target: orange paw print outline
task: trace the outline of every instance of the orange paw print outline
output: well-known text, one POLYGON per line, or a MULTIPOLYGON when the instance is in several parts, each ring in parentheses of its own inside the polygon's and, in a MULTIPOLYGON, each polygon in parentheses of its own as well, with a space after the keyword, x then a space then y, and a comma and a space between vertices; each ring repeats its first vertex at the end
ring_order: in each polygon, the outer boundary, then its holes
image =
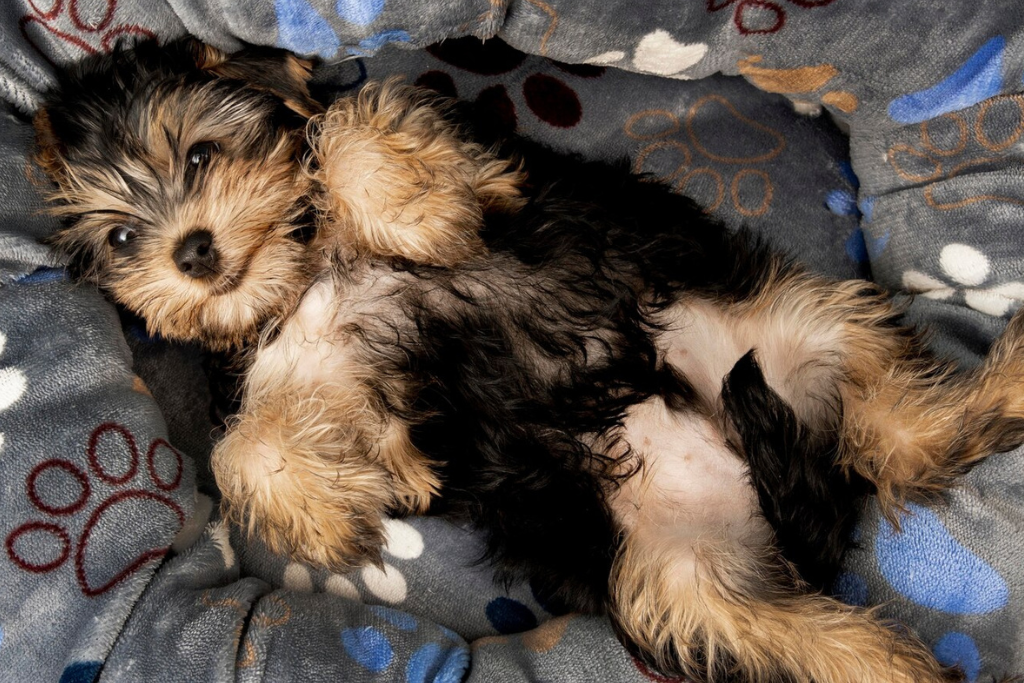
POLYGON ((184 525, 184 513, 178 504, 166 494, 179 488, 183 474, 182 456, 163 439, 154 439, 143 457, 130 430, 119 424, 107 421, 92 431, 87 444, 87 469, 58 458, 48 459, 35 466, 26 477, 25 494, 34 509, 49 518, 45 521, 31 521, 21 524, 8 535, 5 545, 8 556, 15 565, 26 572, 40 574, 58 569, 72 556, 77 583, 85 596, 94 597, 105 593, 131 576, 149 562, 165 555, 168 547, 151 548, 141 535, 128 533, 127 524, 144 514, 146 519, 163 522, 176 531, 184 525), (155 487, 158 491, 134 487, 131 482, 140 476, 155 487), (112 558, 120 558, 121 567, 108 567, 112 558), (144 456, 146 473, 138 475, 144 456), (87 518, 76 514, 92 508, 87 518), (68 531, 79 524, 84 517, 85 521, 77 531, 68 531), (99 493, 99 487, 112 490, 99 493))
POLYGON ((761 90, 787 95, 797 103, 811 103, 816 99, 823 104, 832 106, 844 113, 853 113, 859 106, 859 101, 854 93, 843 90, 828 90, 819 94, 840 73, 832 64, 824 64, 778 69, 760 66, 764 58, 758 54, 737 61, 738 72, 761 90))
POLYGON ((887 149, 887 161, 899 177, 909 182, 923 186, 923 195, 928 206, 939 211, 951 211, 982 202, 998 202, 1024 206, 1024 197, 990 192, 971 194, 964 184, 954 186, 941 184, 974 168, 1005 164, 1007 160, 998 154, 1018 143, 1024 133, 1024 94, 995 97, 985 101, 973 112, 951 112, 920 124, 918 144, 898 143, 887 149), (1016 114, 1016 122, 1008 127, 1004 125, 1007 110, 1016 114))
POLYGON ((775 160, 786 148, 786 140, 783 134, 763 124, 746 117, 725 97, 718 95, 706 95, 691 105, 682 121, 672 112, 662 109, 644 110, 631 116, 623 128, 628 138, 645 143, 634 158, 634 172, 648 174, 655 180, 672 185, 676 191, 693 197, 702 204, 709 213, 718 211, 728 196, 735 211, 745 217, 761 217, 769 211, 774 195, 774 185, 767 170, 756 166, 775 160), (731 129, 744 136, 745 148, 759 150, 748 154, 737 155, 734 150, 719 150, 723 136, 714 134, 726 119, 742 124, 731 129), (732 178, 727 183, 724 173, 708 162, 727 167, 726 174, 732 173, 732 178), (701 115, 709 110, 714 116, 706 118, 701 115), (740 166, 736 171, 729 166, 740 166), (685 137, 679 134, 685 128, 685 137))

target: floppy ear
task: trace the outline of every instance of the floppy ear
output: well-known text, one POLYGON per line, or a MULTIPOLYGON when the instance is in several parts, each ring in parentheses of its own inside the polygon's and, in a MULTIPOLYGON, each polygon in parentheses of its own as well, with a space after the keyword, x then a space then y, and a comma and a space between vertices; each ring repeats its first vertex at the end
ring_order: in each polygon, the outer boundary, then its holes
POLYGON ((59 183, 65 172, 66 168, 63 152, 63 147, 53 129, 50 117, 46 108, 39 108, 33 119, 33 125, 36 136, 37 148, 33 158, 35 162, 52 181, 59 183))
POLYGON ((248 46, 237 52, 229 54, 211 46, 196 43, 196 62, 198 67, 221 77, 243 81, 259 89, 267 91, 281 98, 288 108, 307 118, 323 111, 323 107, 310 96, 308 82, 311 75, 312 61, 301 59, 286 51, 272 48, 248 46))

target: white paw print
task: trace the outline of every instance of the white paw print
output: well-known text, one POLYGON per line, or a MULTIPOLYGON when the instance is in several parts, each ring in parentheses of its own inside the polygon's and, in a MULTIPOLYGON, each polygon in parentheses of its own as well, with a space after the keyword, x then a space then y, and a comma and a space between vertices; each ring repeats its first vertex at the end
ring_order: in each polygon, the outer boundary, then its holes
MULTIPOLYGON (((17 402, 24 393, 27 387, 27 379, 24 373, 16 368, 4 367, 0 364, 0 413, 17 402)), ((0 331, 0 356, 1 358, 8 338, 0 331)), ((0 432, 0 450, 2 450, 4 442, 4 435, 0 432)))
MULTIPOLYGON (((360 577, 373 602, 400 603, 406 599, 408 590, 406 580, 402 572, 392 564, 385 562, 381 568, 372 565, 364 567, 360 570, 360 577)), ((385 524, 387 542, 383 550, 385 554, 398 559, 411 560, 420 557, 424 549, 424 540, 422 535, 415 527, 404 521, 396 519, 386 519, 385 524)), ((337 574, 330 574, 325 581, 324 588, 328 592, 348 598, 357 600, 361 599, 360 591, 350 579, 337 574)), ((286 588, 308 591, 312 590, 312 578, 307 569, 293 562, 285 569, 284 582, 286 588)))
POLYGON ((978 288, 990 277, 991 265, 987 257, 975 248, 962 244, 951 244, 944 247, 940 255, 940 265, 943 273, 956 284, 951 285, 916 270, 909 270, 903 273, 903 286, 907 290, 935 300, 945 300, 953 297, 958 289, 963 289, 966 304, 977 311, 1000 318, 1024 301, 1024 282, 1011 282, 987 288, 978 288))

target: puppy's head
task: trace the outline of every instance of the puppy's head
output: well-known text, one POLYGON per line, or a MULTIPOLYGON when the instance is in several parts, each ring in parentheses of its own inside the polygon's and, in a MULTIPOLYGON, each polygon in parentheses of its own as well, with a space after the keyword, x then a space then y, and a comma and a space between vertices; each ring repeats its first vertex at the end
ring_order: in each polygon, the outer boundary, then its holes
POLYGON ((147 321, 150 330, 168 338, 200 341, 213 348, 228 348, 255 337, 262 323, 289 310, 310 281, 310 268, 303 241, 309 226, 310 185, 301 167, 306 119, 319 109, 307 91, 309 65, 281 51, 254 48, 230 55, 188 39, 161 47, 151 41, 82 62, 64 74, 35 119, 38 144, 37 163, 58 187, 49 198, 65 225, 52 240, 83 276, 94 280, 147 321))

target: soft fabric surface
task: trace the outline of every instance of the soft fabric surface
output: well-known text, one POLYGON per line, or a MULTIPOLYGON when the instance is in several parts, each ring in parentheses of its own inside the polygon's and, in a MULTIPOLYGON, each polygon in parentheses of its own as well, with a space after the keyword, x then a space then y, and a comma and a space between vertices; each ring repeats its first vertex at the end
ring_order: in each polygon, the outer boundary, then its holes
MULTIPOLYGON (((152 339, 90 288, 69 284, 38 240, 54 229, 25 173, 32 132, 25 119, 57 64, 107 48, 121 35, 195 35, 230 50, 242 41, 287 47, 328 61, 316 74, 317 91, 329 98, 353 92, 367 79, 395 74, 491 108, 510 129, 595 158, 631 157, 636 169, 664 178, 730 224, 747 223, 816 270, 841 277, 870 276, 892 289, 920 292, 907 317, 933 327, 935 348, 970 365, 976 362, 1024 295, 1020 138, 1024 130, 1024 17, 1015 3, 847 3, 828 0, 712 0, 701 2, 598 3, 591 0, 318 0, 18 1, 0 6, 0 93, 12 106, 0 119, 0 533, 0 677, 8 680, 183 679, 520 681, 663 680, 635 664, 613 637, 605 619, 568 615, 527 586, 495 587, 486 568, 475 565, 479 541, 472 531, 430 518, 393 521, 384 572, 371 568, 338 577, 270 555, 209 518, 209 396, 198 351, 152 339), (789 100, 826 107, 850 133, 849 144, 826 119, 797 116, 789 100), (480 45, 456 37, 501 37, 480 45)), ((922 634, 943 662, 960 662, 970 677, 1024 671, 1024 466, 1018 451, 986 461, 935 508, 911 507, 899 533, 868 509, 836 592, 853 603, 878 605, 922 634)))

